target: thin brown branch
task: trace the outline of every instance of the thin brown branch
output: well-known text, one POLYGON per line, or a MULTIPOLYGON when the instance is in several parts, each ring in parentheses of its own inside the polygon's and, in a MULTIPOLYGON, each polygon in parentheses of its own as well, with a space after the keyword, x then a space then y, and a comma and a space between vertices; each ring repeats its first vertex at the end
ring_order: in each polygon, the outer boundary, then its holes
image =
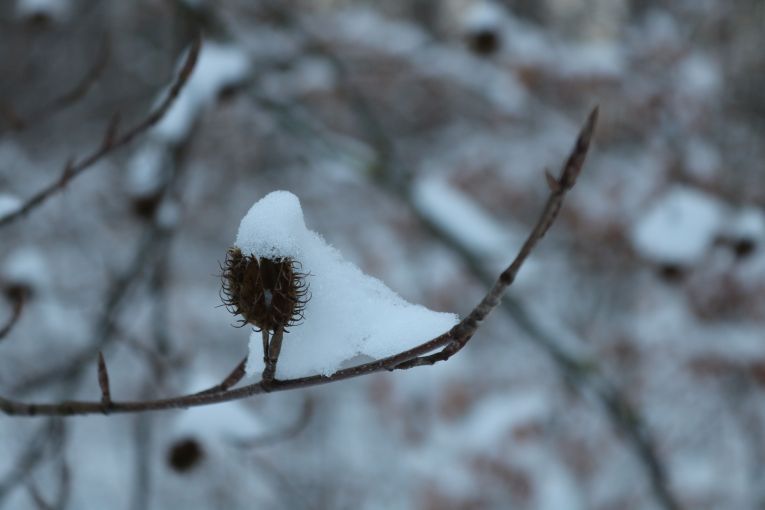
POLYGON ((98 356, 98 381, 101 392, 101 402, 104 409, 104 413, 106 413, 111 403, 111 397, 109 379, 108 371, 102 352, 99 351, 98 356))
POLYGON ((163 101, 142 120, 122 134, 117 135, 115 127, 115 121, 111 120, 106 129, 102 142, 92 153, 82 158, 72 161, 65 166, 60 176, 27 199, 20 208, 0 218, 0 227, 5 226, 20 218, 39 206, 52 196, 63 189, 67 184, 110 153, 130 143, 160 121, 169 110, 188 81, 195 67, 201 47, 201 36, 194 39, 188 52, 184 63, 163 101))
MULTIPOLYGON (((112 402, 109 409, 113 413, 122 413, 187 408, 241 399, 266 392, 283 391, 325 384, 387 370, 406 369, 422 365, 428 365, 448 359, 466 345, 487 315, 499 304, 501 298, 536 245, 546 233, 558 214, 566 194, 573 187, 580 172, 596 125, 598 111, 596 107, 589 116, 568 159, 562 168, 558 189, 551 192, 540 217, 515 258, 478 305, 462 320, 449 331, 413 348, 379 360, 340 370, 330 376, 318 375, 286 380, 261 381, 236 389, 214 393, 200 393, 154 400, 112 402), (443 349, 435 354, 428 354, 437 349, 443 349)), ((15 401, 0 397, 0 409, 7 414, 21 416, 54 415, 67 416, 99 413, 104 410, 100 402, 77 401, 48 404, 34 404, 15 401)))
POLYGON ((459 331, 453 343, 437 353, 410 360, 397 368, 408 368, 421 365, 431 365, 439 361, 447 360, 462 348, 469 340, 479 324, 499 303, 506 290, 514 281, 520 269, 539 241, 543 238, 558 215, 566 194, 574 185, 583 165, 597 123, 598 111, 597 106, 591 112, 577 139, 576 143, 561 171, 561 176, 556 180, 557 186, 551 186, 551 191, 543 211, 531 233, 525 241, 516 257, 495 283, 489 292, 472 312, 457 327, 459 331))
MULTIPOLYGON (((583 394, 591 393, 594 387, 596 397, 612 425, 622 432, 637 455, 651 483, 658 502, 666 509, 679 508, 676 499, 669 489, 669 483, 649 429, 643 424, 637 409, 631 406, 625 394, 615 384, 602 374, 593 360, 581 357, 568 351, 534 319, 530 316, 525 306, 511 297, 506 297, 502 302, 502 310, 513 319, 531 342, 540 347, 551 357, 562 377, 583 394), (616 411, 616 407, 631 410, 636 420, 625 420, 616 411)), ((459 256, 473 274, 481 281, 491 284, 495 277, 486 271, 483 261, 467 246, 442 228, 419 209, 410 195, 410 186, 401 182, 401 176, 407 177, 396 158, 394 140, 385 132, 361 93, 353 85, 348 78, 343 63, 319 37, 295 23, 307 37, 318 42, 314 46, 332 64, 342 81, 349 105, 356 116, 367 139, 371 141, 375 152, 377 171, 372 175, 383 189, 398 197, 404 197, 412 211, 434 237, 459 256)), ((555 192, 559 189, 561 182, 548 171, 544 172, 550 191, 555 192)), ((265 104, 279 115, 285 115, 284 109, 265 104)), ((310 128, 311 133, 319 137, 324 132, 320 129, 310 128)), ((285 16, 296 22, 289 11, 284 10, 285 16)), ((289 119, 294 122, 299 120, 293 115, 289 119)))
POLYGON ((75 86, 68 91, 53 100, 48 106, 43 109, 42 115, 47 116, 69 107, 84 97, 103 73, 109 61, 111 50, 111 46, 109 38, 106 34, 102 39, 98 55, 94 62, 75 86))
MULTIPOLYGON (((106 349, 116 334, 121 332, 118 323, 119 313, 130 297, 142 285, 142 274, 162 260, 162 254, 168 249, 173 230, 162 224, 157 217, 150 224, 146 225, 142 240, 137 245, 128 268, 111 283, 103 301, 106 305, 96 325, 93 340, 70 359, 24 378, 15 384, 12 391, 24 393, 51 384, 60 384, 62 380, 76 379, 92 362, 97 353, 106 349)), ((167 179, 162 188, 161 195, 171 194, 180 184, 188 166, 178 160, 171 168, 167 179)), ((134 342, 126 342, 133 347, 137 347, 146 354, 157 354, 152 361, 158 369, 167 358, 155 351, 149 352, 150 348, 134 342)), ((191 139, 187 139, 182 145, 176 148, 181 151, 191 139)), ((131 337, 124 335, 127 340, 131 337)))
POLYGON ((12 290, 9 294, 10 299, 13 301, 13 309, 8 320, 0 329, 0 341, 6 337, 21 318, 26 301, 26 297, 27 293, 26 289, 20 287, 12 290))
POLYGON ((246 374, 246 369, 247 357, 245 356, 233 370, 228 375, 221 383, 205 390, 198 392, 197 395, 201 395, 221 392, 225 391, 237 384, 246 374))
POLYGON ((69 90, 50 101, 35 113, 22 117, 8 104, 0 105, 0 114, 5 117, 13 130, 21 131, 44 122, 50 117, 68 108, 78 102, 86 95, 101 76, 106 68, 110 55, 110 45, 108 36, 104 36, 99 46, 99 51, 95 60, 75 85, 69 90))

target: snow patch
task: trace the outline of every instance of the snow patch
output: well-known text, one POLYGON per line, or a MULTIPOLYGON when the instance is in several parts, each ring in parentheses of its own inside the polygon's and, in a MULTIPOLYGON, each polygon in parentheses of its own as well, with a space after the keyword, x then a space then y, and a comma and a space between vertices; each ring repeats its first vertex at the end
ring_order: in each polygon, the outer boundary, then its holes
POLYGON ((751 207, 745 207, 733 215, 729 222, 725 227, 725 231, 729 236, 739 238, 751 238, 759 240, 765 238, 765 216, 759 208, 751 207))
POLYGON ((17 197, 13 195, 5 193, 0 193, 0 218, 14 213, 20 208, 22 204, 21 200, 17 197))
POLYGON ((36 16, 44 16, 54 20, 61 20, 65 18, 69 12, 70 6, 69 0, 18 0, 16 3, 16 13, 19 18, 32 18, 36 16))
POLYGON ((703 99, 718 93, 721 88, 721 72, 715 61, 706 55, 698 53, 693 53, 680 62, 678 66, 676 80, 679 89, 689 96, 699 99, 703 99))
POLYGON ((723 204, 713 197, 688 187, 676 186, 663 195, 633 227, 632 240, 635 249, 644 257, 661 262, 668 262, 684 264, 692 264, 701 258, 711 244, 724 219, 725 211, 723 204))
POLYGON ((456 239, 480 254, 482 258, 505 260, 510 252, 510 248, 515 244, 503 226, 467 195, 456 189, 443 178, 435 176, 420 178, 415 184, 414 198, 418 208, 456 239))
POLYGON ((163 183, 163 171, 165 167, 167 152, 164 146, 158 144, 150 143, 143 146, 133 154, 127 166, 126 181, 127 192, 132 196, 137 197, 146 197, 151 196, 160 191, 163 183))
MULTIPOLYGON (((414 347, 449 330, 459 320, 455 314, 435 312, 407 302, 377 279, 363 274, 359 268, 343 259, 341 254, 318 234, 306 228, 300 203, 296 196, 286 191, 277 191, 269 194, 255 204, 241 222, 236 244, 244 253, 269 258, 292 257, 301 264, 312 296, 304 311, 304 321, 285 335, 277 370, 277 378, 291 378, 319 374, 328 376, 340 369, 345 362, 359 356, 379 359, 414 347)), ((247 375, 258 374, 263 370, 261 333, 252 332, 247 375)))
POLYGON ((7 283, 27 286, 38 289, 45 287, 50 278, 47 262, 40 251, 31 247, 25 246, 13 250, 6 258, 2 265, 2 270, 0 273, 0 278, 7 283))
MULTIPOLYGON (((154 136, 169 143, 176 143, 185 138, 190 130, 200 111, 213 101, 223 88, 239 83, 245 79, 250 70, 250 61, 248 55, 238 47, 212 42, 205 42, 202 47, 193 73, 170 109, 158 124, 151 130, 154 136)), ((183 55, 181 63, 186 59, 183 55)))

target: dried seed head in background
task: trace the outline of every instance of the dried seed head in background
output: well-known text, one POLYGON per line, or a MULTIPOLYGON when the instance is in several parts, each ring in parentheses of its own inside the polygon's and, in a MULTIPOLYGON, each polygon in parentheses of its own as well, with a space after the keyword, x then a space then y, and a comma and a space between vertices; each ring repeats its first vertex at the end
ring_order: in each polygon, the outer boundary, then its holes
POLYGON ((179 440, 170 446, 167 456, 168 465, 174 470, 180 473, 184 473, 189 471, 195 467, 204 457, 204 451, 199 441, 194 438, 190 437, 179 440))
POLYGON ((269 259, 243 254, 239 248, 233 247, 228 250, 222 269, 222 300, 232 314, 241 316, 240 325, 251 324, 260 330, 273 331, 280 329, 286 331, 288 327, 298 324, 303 317, 303 310, 309 298, 308 287, 304 273, 298 271, 300 264, 291 258, 269 259))

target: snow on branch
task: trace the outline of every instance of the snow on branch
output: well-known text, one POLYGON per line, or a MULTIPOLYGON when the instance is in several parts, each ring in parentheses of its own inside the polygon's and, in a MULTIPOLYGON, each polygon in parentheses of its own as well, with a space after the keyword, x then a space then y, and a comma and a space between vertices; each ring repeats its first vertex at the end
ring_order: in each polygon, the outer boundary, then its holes
POLYGON ((20 416, 125 413, 193 407, 241 399, 268 392, 288 390, 324 384, 377 372, 411 368, 447 360, 462 349, 475 334, 484 320, 498 304, 539 241, 543 238, 557 217, 567 193, 573 188, 582 169, 597 122, 598 112, 596 107, 588 117, 558 177, 548 177, 550 193, 536 224, 514 259, 475 308, 447 331, 407 349, 413 341, 397 314, 407 309, 414 314, 414 320, 423 320, 426 324, 407 324, 419 333, 454 323, 451 315, 437 313, 406 303, 380 282, 362 274, 356 267, 349 264, 317 234, 306 229, 298 201, 293 195, 283 192, 270 194, 254 206, 244 219, 236 243, 241 265, 244 257, 253 257, 249 266, 235 265, 235 279, 228 279, 227 304, 243 315, 245 323, 256 325, 262 336, 262 365, 258 357, 258 341, 251 342, 247 373, 252 374, 263 368, 263 377, 260 381, 238 388, 230 389, 242 376, 242 361, 223 383, 206 391, 156 400, 110 402, 107 410, 102 401, 71 401, 49 404, 38 404, 19 402, 0 397, 0 409, 7 414, 20 416), (310 278, 311 291, 318 302, 315 307, 305 309, 305 325, 292 324, 291 310, 276 309, 288 306, 292 264, 284 261, 293 258, 297 261, 304 259, 309 270, 318 272, 310 278), (356 313, 363 315, 341 324, 327 324, 324 313, 356 313), (323 300, 342 300, 342 292, 350 290, 360 302, 334 309, 323 300), (245 295, 254 298, 261 310, 243 310, 236 298, 245 295), (377 358, 373 361, 339 369, 353 354, 377 358), (391 315, 364 316, 364 308, 371 302, 391 315), (387 341, 402 351, 391 354, 384 346, 387 341), (334 288, 337 282, 355 287, 334 288), (303 326, 312 336, 297 333, 303 326), (346 329, 362 337, 349 338, 346 329), (370 324, 355 319, 373 319, 376 323, 370 324), (280 355, 284 356, 283 365, 277 366, 280 355), (279 214, 278 221, 266 213, 279 214), (279 345, 274 349, 273 340, 278 337, 279 345), (288 378, 280 379, 274 376, 283 374, 288 378))

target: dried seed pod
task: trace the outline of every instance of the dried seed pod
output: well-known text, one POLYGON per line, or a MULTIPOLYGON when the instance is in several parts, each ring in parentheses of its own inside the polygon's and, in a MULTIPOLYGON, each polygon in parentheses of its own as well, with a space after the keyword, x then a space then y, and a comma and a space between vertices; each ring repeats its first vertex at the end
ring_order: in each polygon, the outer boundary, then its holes
POLYGON ((192 437, 180 439, 169 448, 167 456, 167 462, 171 468, 180 473, 184 473, 189 471, 195 467, 204 457, 204 451, 199 441, 192 437))
POLYGON ((228 250, 222 269, 222 300, 232 314, 241 316, 240 325, 253 324, 258 330, 275 331, 279 329, 284 330, 299 323, 303 317, 303 310, 309 298, 308 286, 305 280, 306 274, 299 271, 300 264, 291 258, 268 259, 243 254, 239 248, 233 247, 228 250))

